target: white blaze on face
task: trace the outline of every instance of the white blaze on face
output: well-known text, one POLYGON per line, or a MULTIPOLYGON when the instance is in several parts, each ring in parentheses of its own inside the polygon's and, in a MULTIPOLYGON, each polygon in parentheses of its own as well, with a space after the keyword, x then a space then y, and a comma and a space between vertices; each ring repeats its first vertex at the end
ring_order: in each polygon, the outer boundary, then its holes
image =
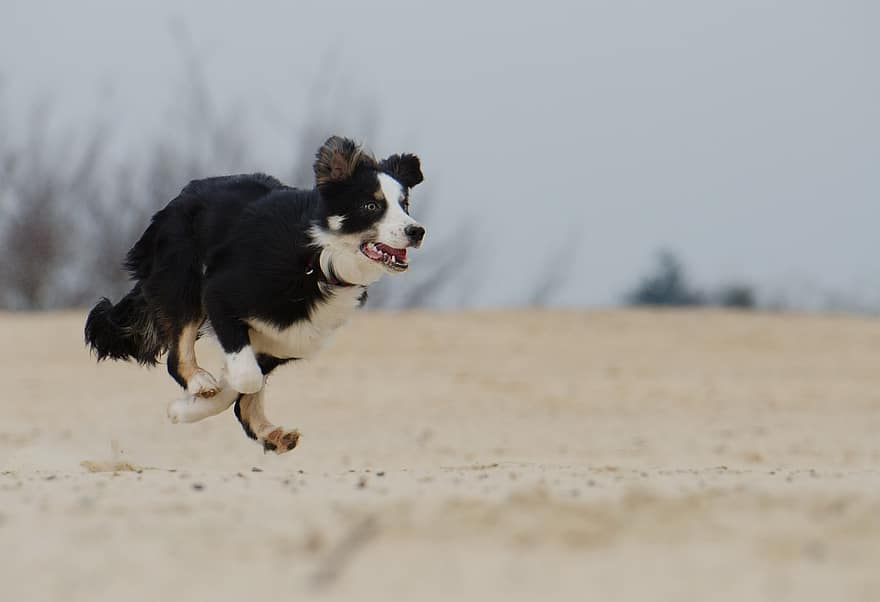
POLYGON ((400 203, 403 198, 403 188, 399 182, 387 174, 379 173, 378 178, 381 190, 387 202, 387 209, 385 214, 376 225, 378 234, 377 241, 396 248, 406 248, 409 244, 409 238, 404 230, 409 225, 420 225, 404 211, 400 203))

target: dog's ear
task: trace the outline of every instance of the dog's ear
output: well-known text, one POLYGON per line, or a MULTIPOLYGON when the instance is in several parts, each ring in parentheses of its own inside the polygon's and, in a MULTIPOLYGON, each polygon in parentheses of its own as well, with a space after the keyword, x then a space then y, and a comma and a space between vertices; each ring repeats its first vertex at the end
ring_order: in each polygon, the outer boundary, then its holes
POLYGON ((336 136, 332 136, 317 150, 315 163, 313 167, 318 188, 322 189, 331 184, 341 182, 350 178, 360 165, 376 166, 375 159, 351 139, 336 136))
POLYGON ((396 154, 388 157, 380 163, 380 169, 393 177, 399 182, 410 189, 423 181, 423 175, 421 171, 419 158, 415 155, 411 154, 396 154))

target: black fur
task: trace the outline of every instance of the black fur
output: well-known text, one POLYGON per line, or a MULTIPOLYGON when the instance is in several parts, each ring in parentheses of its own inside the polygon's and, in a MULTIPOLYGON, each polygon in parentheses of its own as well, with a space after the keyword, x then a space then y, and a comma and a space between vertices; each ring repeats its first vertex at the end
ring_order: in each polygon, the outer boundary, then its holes
POLYGON ((155 317, 138 283, 116 306, 108 298, 102 298, 89 314, 84 329, 85 339, 95 352, 99 361, 106 359, 132 359, 141 364, 156 365, 157 357, 167 349, 167 345, 158 332, 155 317))
MULTIPOLYGON (((85 325, 85 338, 99 359, 133 359, 144 364, 155 364, 162 353, 169 352, 169 372, 183 388, 187 384, 177 370, 177 341, 184 327, 208 320, 226 354, 237 352, 249 343, 248 319, 256 318, 282 329, 308 318, 316 305, 326 300, 326 285, 332 276, 314 268, 318 251, 311 228, 328 229, 328 216, 345 216, 340 233, 368 232, 383 216, 388 205, 366 210, 367 202, 375 199, 379 172, 389 173, 407 189, 423 180, 417 156, 395 155, 380 163, 348 139, 332 137, 319 149, 314 166, 317 187, 309 190, 291 188, 264 174, 217 177, 190 182, 175 199, 153 216, 151 223, 127 255, 124 265, 136 285, 116 306, 104 297, 92 310, 85 325)), ((264 374, 293 358, 276 358, 262 353, 259 364, 264 374)))
POLYGON ((291 361, 293 361, 293 358, 279 358, 266 354, 258 354, 257 357, 258 364, 262 373, 266 375, 270 374, 274 369, 291 361))
POLYGON ((420 166, 420 161, 417 156, 410 154, 395 155, 390 156, 380 163, 380 169, 393 177, 406 187, 410 189, 423 181, 423 177, 420 166))
POLYGON ((250 438, 254 440, 258 440, 256 433, 252 430, 250 426, 241 416, 240 403, 242 396, 243 395, 239 395, 234 404, 234 413, 236 417, 243 429, 246 435, 250 438))

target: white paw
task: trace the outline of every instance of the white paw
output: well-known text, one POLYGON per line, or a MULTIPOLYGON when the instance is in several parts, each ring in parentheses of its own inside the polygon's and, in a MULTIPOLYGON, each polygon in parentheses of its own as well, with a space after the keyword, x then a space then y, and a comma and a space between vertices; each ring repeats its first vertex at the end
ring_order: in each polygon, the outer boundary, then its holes
POLYGON ((251 348, 248 346, 236 353, 226 355, 226 364, 227 374, 226 379, 233 388, 242 393, 249 394, 258 392, 262 388, 264 378, 251 348))
POLYGON ((185 398, 173 401, 167 406, 167 415, 170 421, 176 424, 180 423, 193 422, 198 420, 193 418, 193 413, 191 410, 195 401, 194 397, 190 396, 185 398))
POLYGON ((169 420, 173 423, 189 423, 199 421, 222 412, 232 405, 239 395, 231 387, 221 388, 217 395, 211 398, 205 398, 190 396, 171 402, 166 409, 169 420))
POLYGON ((187 383, 187 393, 193 396, 208 398, 215 396, 219 392, 220 388, 215 378, 209 373, 202 369, 198 369, 189 380, 187 383))

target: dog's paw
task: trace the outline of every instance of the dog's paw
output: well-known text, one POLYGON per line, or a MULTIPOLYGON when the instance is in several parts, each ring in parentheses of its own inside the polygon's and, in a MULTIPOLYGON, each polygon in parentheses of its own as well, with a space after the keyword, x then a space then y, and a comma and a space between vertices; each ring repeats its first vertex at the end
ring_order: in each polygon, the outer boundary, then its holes
POLYGON ((277 428, 261 439, 263 446, 265 452, 272 451, 279 455, 288 452, 295 448, 300 438, 300 434, 298 430, 286 431, 280 428, 277 428))
POLYGON ((189 380, 187 383, 187 393, 195 397, 208 398, 212 398, 220 391, 220 387, 214 377, 209 373, 202 369, 198 369, 189 380))
POLYGON ((258 392, 263 386, 264 378, 256 359, 251 349, 247 347, 240 351, 226 356, 227 377, 226 378, 229 383, 236 391, 246 394, 250 394, 258 392))
POLYGON ((219 414, 231 406, 238 397, 238 393, 224 383, 223 387, 218 389, 218 393, 210 398, 189 396, 171 402, 167 408, 167 416, 172 423, 192 423, 219 414))
POLYGON ((167 415, 170 421, 175 424, 193 422, 199 419, 197 418, 194 419, 193 406, 195 402, 195 398, 191 396, 170 402, 167 408, 167 415))

